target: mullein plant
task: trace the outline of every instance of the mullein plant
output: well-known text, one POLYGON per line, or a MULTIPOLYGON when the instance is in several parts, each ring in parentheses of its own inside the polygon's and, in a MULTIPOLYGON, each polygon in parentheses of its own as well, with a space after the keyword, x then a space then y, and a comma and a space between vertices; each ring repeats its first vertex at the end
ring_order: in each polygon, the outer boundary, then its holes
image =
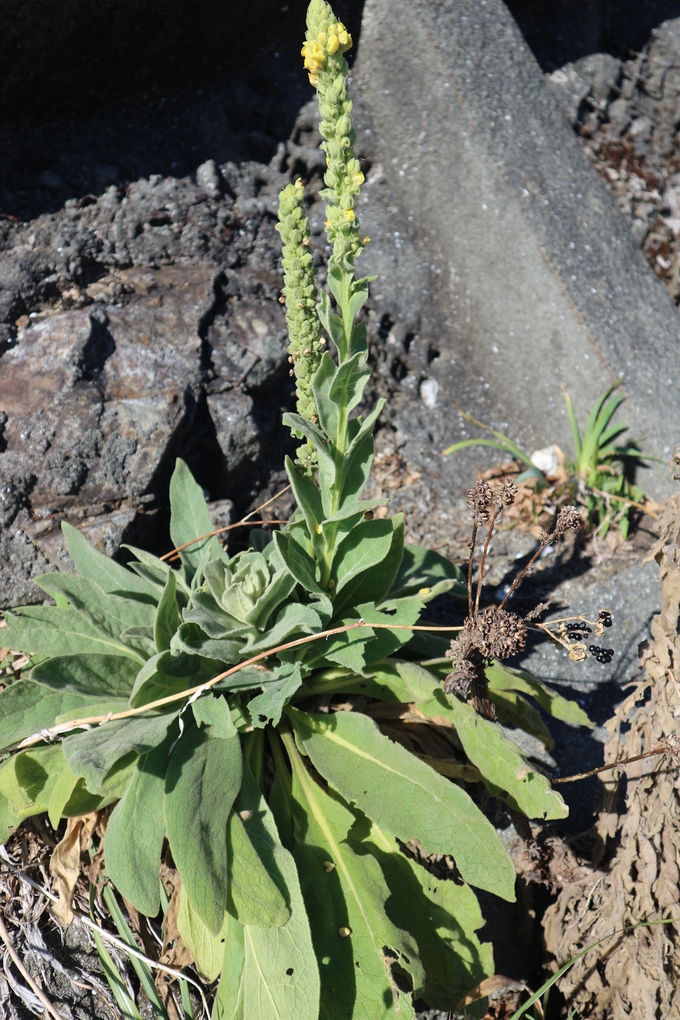
MULTIPOLYGON (((355 154, 345 58, 351 37, 324 0, 311 0, 303 56, 319 99, 326 156, 326 228, 331 249, 327 293, 317 293, 301 182, 292 183, 281 195, 280 228, 284 246, 285 296, 298 407, 283 420, 302 445, 285 463, 298 510, 280 532, 251 531, 249 548, 230 557, 215 537, 203 492, 180 460, 170 483, 171 538, 180 555, 179 567, 136 548, 127 567, 109 561, 68 524, 63 529, 77 574, 51 573, 37 580, 56 604, 20 608, 7 615, 7 646, 29 656, 29 666, 0 693, 0 840, 27 818, 45 812, 58 837, 64 820, 98 812, 106 878, 140 914, 155 918, 160 912, 159 863, 176 867, 181 883, 176 927, 204 980, 218 983, 211 1008, 214 1019, 299 1020, 414 1017, 416 999, 448 1011, 493 968, 491 947, 477 936, 484 922, 474 889, 514 899, 514 867, 495 829, 477 804, 482 790, 529 818, 564 818, 565 802, 496 722, 479 714, 450 672, 481 664, 470 649, 450 662, 447 639, 418 624, 425 605, 443 591, 466 597, 463 573, 441 555, 404 542, 403 519, 371 514, 384 501, 361 498, 373 457, 373 429, 381 402, 364 418, 356 414, 369 375, 365 326, 355 320, 368 295, 368 280, 356 277, 354 264, 366 242, 357 224, 356 201, 363 179, 355 154), (436 877, 421 863, 435 853, 456 861, 449 880, 436 877)), ((520 648, 520 641, 485 643, 487 620, 476 599, 466 636, 482 657, 484 678, 500 719, 552 742, 533 701, 568 723, 589 724, 582 710, 527 674, 490 660, 520 648)), ((494 520, 509 497, 500 490, 494 520)), ((489 516, 477 502, 473 508, 481 523, 489 516)))

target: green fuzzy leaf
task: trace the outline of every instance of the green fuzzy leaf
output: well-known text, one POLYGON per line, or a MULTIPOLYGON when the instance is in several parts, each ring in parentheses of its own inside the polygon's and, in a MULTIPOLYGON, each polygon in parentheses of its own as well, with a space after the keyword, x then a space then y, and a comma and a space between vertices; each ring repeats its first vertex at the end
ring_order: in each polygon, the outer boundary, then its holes
POLYGON ((493 662, 487 669, 490 691, 515 691, 529 695, 535 699, 543 710, 556 719, 574 726, 585 726, 592 729, 595 725, 576 701, 565 698, 548 685, 538 680, 526 671, 493 662))
POLYGON ((242 779, 242 762, 240 740, 236 732, 228 737, 215 736, 208 729, 192 726, 181 735, 171 755, 166 777, 164 803, 166 829, 172 853, 192 905, 209 930, 216 936, 220 931, 226 906, 228 884, 226 830, 227 820, 242 779))
POLYGON ((514 742, 507 738, 499 726, 479 716, 473 706, 454 697, 449 700, 441 689, 436 691, 433 700, 419 705, 420 710, 434 721, 441 719, 453 723, 466 755, 479 769, 486 787, 495 795, 501 795, 511 807, 522 812, 529 818, 555 819, 567 817, 568 809, 560 795, 552 788, 549 780, 532 765, 514 742))
POLYGON ((353 322, 356 315, 368 299, 369 293, 368 283, 376 277, 367 277, 354 281, 352 292, 348 304, 348 318, 350 322, 353 322))
POLYGON ((175 577, 177 593, 181 592, 184 599, 189 597, 190 589, 179 570, 173 570, 168 562, 142 549, 127 544, 122 547, 128 550, 137 558, 129 563, 129 568, 149 583, 153 585, 156 590, 157 599, 165 586, 168 573, 172 572, 175 577))
MULTIPOLYGON (((367 623, 386 624, 402 627, 417 623, 424 607, 422 600, 416 597, 410 598, 389 599, 376 606, 370 604, 357 606, 356 612, 367 623)), ((414 631, 404 630, 389 630, 381 628, 373 631, 374 637, 367 645, 364 661, 365 667, 369 667, 391 655, 410 640, 414 631)))
POLYGON ((378 697, 382 700, 394 700, 404 704, 414 703, 418 705, 431 700, 441 687, 429 671, 417 663, 413 662, 395 660, 388 663, 383 663, 371 670, 370 676, 378 686, 379 694, 373 687, 364 692, 369 696, 378 697), (391 696, 386 697, 386 690, 391 696))
POLYGON ((50 689, 84 695, 104 697, 109 696, 126 698, 130 695, 138 668, 137 662, 128 657, 94 653, 86 656, 81 653, 75 655, 55 656, 41 662, 31 670, 30 679, 50 689))
MULTIPOLYGON (((413 632, 408 630, 373 629, 368 627, 362 627, 318 641, 308 653, 308 662, 317 666, 331 662, 344 666, 359 674, 364 674, 367 668, 387 657, 411 639, 413 632)), ((335 623, 350 624, 362 618, 366 624, 373 623, 398 627, 404 627, 417 622, 423 609, 423 602, 416 597, 385 601, 378 606, 371 603, 357 606, 355 610, 335 623)))
POLYGON ((255 805, 251 816, 252 828, 249 833, 265 866, 271 848, 275 848, 270 874, 286 891, 291 916, 283 926, 273 928, 245 926, 228 914, 222 975, 212 1014, 214 1020, 318 1020, 320 1005, 319 973, 297 871, 292 855, 281 846, 272 814, 260 793, 256 800, 253 779, 245 772, 244 785, 247 802, 255 805))
POLYGON ((248 641, 242 648, 243 657, 248 657, 304 635, 321 632, 330 617, 331 602, 327 599, 315 603, 314 607, 296 602, 291 602, 284 606, 277 616, 275 622, 270 629, 257 639, 248 641))
POLYGON ((423 547, 405 544, 403 552, 403 557, 390 594, 394 597, 418 593, 422 588, 432 587, 442 580, 455 582, 452 590, 455 595, 467 596, 467 588, 463 574, 459 567, 438 553, 423 547))
POLYGON ((388 894, 386 901, 387 916, 397 928, 408 931, 416 942, 417 952, 410 960, 409 970, 414 982, 414 997, 422 997, 433 1008, 447 1010, 488 974, 493 973, 492 946, 488 943, 481 943, 476 933, 485 924, 477 898, 469 886, 437 877, 404 855, 394 837, 373 823, 362 842, 357 842, 351 829, 348 840, 351 847, 366 861, 368 853, 379 862, 388 894))
MULTIPOLYGON (((324 470, 328 474, 334 475, 334 459, 330 447, 329 441, 321 429, 304 418, 296 414, 286 413, 281 417, 284 425, 299 432, 314 445, 318 455, 320 470, 324 470)), ((324 507, 325 513, 329 513, 324 500, 324 507)), ((324 497, 324 489, 321 485, 322 500, 324 497)))
POLYGON ((547 727, 537 710, 521 695, 513 691, 489 691, 490 698, 495 708, 498 722, 505 726, 517 727, 537 737, 549 752, 554 746, 554 741, 547 727))
POLYGON ((0 845, 4 844, 19 825, 21 820, 10 808, 7 800, 4 796, 0 795, 0 845))
POLYGON ((30 816, 47 812, 53 789, 63 771, 65 764, 61 746, 57 745, 32 747, 12 756, 0 769, 0 795, 6 798, 11 815, 21 821, 30 816))
POLYGON ((331 383, 329 394, 330 399, 338 406, 344 406, 349 413, 360 403, 366 383, 370 377, 371 371, 366 359, 366 352, 359 351, 338 366, 331 383))
POLYGON ((163 811, 163 790, 169 758, 170 740, 166 739, 161 745, 139 758, 125 793, 114 809, 107 824, 105 840, 105 860, 108 873, 118 891, 140 912, 154 918, 160 909, 159 870, 162 846, 165 833, 165 823, 163 811))
POLYGON ((340 407, 331 397, 332 386, 339 369, 334 363, 327 350, 323 355, 318 368, 314 376, 312 386, 320 425, 323 431, 329 438, 334 446, 337 446, 340 417, 340 407))
POLYGON ((36 582, 49 595, 56 599, 61 595, 65 597, 72 608, 78 610, 88 616, 101 630, 115 638, 120 638, 127 629, 153 627, 156 609, 155 603, 144 601, 142 596, 119 596, 104 592, 94 582, 76 575, 52 572, 36 578, 36 582))
POLYGON ((90 543, 79 531, 67 522, 63 522, 61 527, 66 540, 69 554, 81 576, 95 582, 104 593, 124 595, 131 592, 146 601, 150 599, 155 604, 157 597, 157 590, 154 584, 121 565, 96 549, 90 543))
MULTIPOLYGON (((332 572, 334 604, 345 586, 369 570, 376 568, 387 556, 392 544, 395 526, 393 520, 361 520, 340 544, 335 553, 332 572)), ((390 589, 386 587, 382 595, 390 589)), ((394 520, 403 520, 400 517, 394 520)))
POLYGON ((268 810, 260 790, 250 771, 245 768, 243 783, 228 823, 227 840, 230 881, 227 908, 235 918, 248 927, 280 927, 290 919, 289 892, 284 875, 289 866, 290 856, 280 843, 275 829, 265 824, 262 813, 268 810))
POLYGON ((71 798, 75 788, 80 779, 65 765, 61 773, 57 778, 50 795, 48 806, 48 816, 51 826, 56 830, 64 811, 66 805, 71 798))
POLYGON ((213 678, 223 671, 222 664, 217 661, 182 652, 175 654, 165 651, 148 660, 138 673, 129 699, 131 707, 137 708, 167 696, 187 691, 213 678))
POLYGON ((214 528, 202 489, 194 479, 186 463, 178 457, 170 485, 170 504, 171 508, 170 535, 175 548, 190 542, 194 543, 180 551, 180 558, 189 578, 193 577, 196 571, 211 558, 216 559, 227 559, 215 535, 195 543, 194 540, 212 532, 214 528))
POLYGON ((344 334, 343 323, 341 317, 331 310, 330 296, 322 290, 319 296, 319 303, 317 306, 318 315, 322 325, 333 342, 337 350, 340 350, 343 342, 344 334))
POLYGON ((57 813, 66 817, 79 816, 98 809, 119 798, 129 782, 134 764, 134 756, 123 759, 115 765, 103 785, 101 795, 95 796, 87 791, 79 779, 64 805, 65 788, 70 781, 65 773, 65 761, 60 744, 31 748, 12 756, 0 769, 0 798, 6 798, 11 817, 17 819, 16 824, 27 817, 48 812, 55 818, 57 813))
MULTIPOLYGON (((186 893, 186 889, 181 887, 177 920, 177 927, 183 942, 195 961, 200 978, 207 983, 212 983, 220 976, 224 954, 224 937, 226 933, 227 916, 225 915, 223 926, 217 936, 210 932, 194 909, 186 893)), ((158 876, 155 883, 158 885, 158 876)))
POLYGON ((358 426, 348 447, 343 462, 340 483, 343 503, 346 499, 353 497, 359 497, 367 481, 373 457, 373 429, 384 405, 384 400, 380 399, 365 420, 355 419, 349 424, 358 426))
POLYGON ((137 755, 133 752, 118 760, 113 766, 102 782, 100 794, 93 794, 87 789, 83 780, 79 779, 73 789, 72 793, 61 810, 62 817, 78 817, 100 809, 120 799, 124 794, 130 781, 138 759, 137 755))
POLYGON ((6 614, 8 644, 14 649, 37 655, 66 655, 82 653, 92 653, 126 655, 140 662, 144 662, 144 655, 120 639, 112 637, 110 631, 104 629, 89 616, 79 610, 45 606, 28 606, 6 614))
POLYGON ((276 532, 273 537, 277 547, 290 573, 297 582, 301 584, 306 591, 318 594, 326 594, 319 585, 316 576, 316 563, 302 548, 288 532, 276 532))
MULTIPOLYGON (((245 956, 245 929, 243 925, 227 913, 225 917, 224 942, 224 954, 221 966, 221 978, 213 1004, 211 1020, 246 1020, 245 1005, 244 1001, 246 977, 245 956)), ((263 1015, 257 1003, 253 1020, 259 1020, 263 1015)))
POLYGON ((317 530, 323 520, 323 510, 321 496, 315 482, 303 471, 296 466, 290 457, 285 457, 285 464, 286 470, 298 507, 302 512, 306 521, 308 534, 313 543, 322 545, 322 541, 317 530))
POLYGON ((385 900, 389 895, 376 861, 369 857, 358 858, 346 838, 356 818, 337 797, 330 796, 310 776, 294 747, 287 743, 293 770, 292 793, 296 842, 294 851, 321 975, 321 1016, 326 1020, 344 1020, 351 1017, 379 1020, 414 1017, 410 996, 401 991, 392 970, 392 962, 407 946, 411 958, 415 956, 415 945, 405 940, 404 933, 391 924, 387 916, 385 900))
POLYGON ((106 722, 92 729, 66 737, 62 743, 63 753, 71 770, 85 781, 87 788, 93 793, 101 793, 103 780, 115 762, 132 752, 139 755, 147 753, 164 741, 169 727, 179 713, 178 709, 170 712, 158 713, 106 722))
POLYGON ((452 854, 464 881, 508 900, 514 900, 514 868, 494 828, 464 791, 436 773, 404 748, 382 735, 373 721, 358 712, 338 712, 331 716, 314 716, 289 708, 287 712, 293 720, 298 741, 322 776, 350 803, 354 802, 367 816, 401 840, 419 839, 426 853, 452 854))
POLYGON ((334 559, 333 572, 336 576, 333 600, 334 620, 360 603, 381 602, 390 590, 399 567, 403 553, 403 516, 399 514, 389 519, 360 522, 341 544, 334 559), (378 528, 367 527, 370 525, 382 525, 378 528))
POLYGON ((157 606, 154 624, 154 638, 156 649, 160 652, 169 650, 172 637, 178 629, 182 621, 180 610, 177 600, 175 578, 174 571, 169 571, 160 601, 157 606))
POLYGON ((229 880, 227 906, 229 913, 243 924, 258 927, 278 927, 286 922, 290 916, 285 900, 277 886, 270 877, 247 834, 240 816, 234 810, 229 817, 227 828, 227 845, 229 880))
MULTIPOLYGON (((233 638, 208 638, 200 622, 184 622, 173 637, 171 645, 171 650, 174 655, 183 652, 187 654, 220 661, 229 665, 233 665, 240 661, 243 639, 233 638)), ((199 621, 203 620, 202 611, 195 611, 192 615, 199 621)))
MULTIPOLYGON (((54 725, 60 716, 71 718, 88 716, 95 714, 91 709, 101 699, 64 692, 52 691, 30 680, 21 679, 0 692, 0 750, 8 748, 14 743, 54 725)), ((119 707, 124 708, 126 703, 122 703, 119 707)))
POLYGON ((302 667, 300 663, 284 665, 275 670, 272 679, 264 686, 261 694, 253 698, 248 704, 248 710, 254 727, 263 728, 268 724, 278 727, 283 709, 301 685, 303 680, 302 667))

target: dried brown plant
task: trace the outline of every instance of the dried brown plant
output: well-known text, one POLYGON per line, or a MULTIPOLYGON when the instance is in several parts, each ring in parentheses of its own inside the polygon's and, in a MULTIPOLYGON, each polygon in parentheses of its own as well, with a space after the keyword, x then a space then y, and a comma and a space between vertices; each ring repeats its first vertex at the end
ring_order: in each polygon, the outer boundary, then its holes
MULTIPOLYGON (((671 499, 660 523, 660 537, 648 558, 659 562, 662 585, 662 610, 651 622, 651 641, 644 653, 645 676, 607 724, 609 736, 605 746, 605 763, 631 758, 663 745, 669 754, 645 758, 627 766, 625 812, 618 814, 619 791, 617 778, 605 781, 597 829, 600 860, 582 863, 572 859, 568 874, 554 875, 554 883, 561 893, 544 916, 544 942, 557 967, 574 957, 583 947, 621 928, 644 922, 680 917, 680 782, 677 765, 678 723, 680 711, 680 493, 671 499)), ((680 923, 635 928, 583 957, 561 980, 560 987, 576 1015, 601 1020, 666 1020, 680 1016, 680 923)))

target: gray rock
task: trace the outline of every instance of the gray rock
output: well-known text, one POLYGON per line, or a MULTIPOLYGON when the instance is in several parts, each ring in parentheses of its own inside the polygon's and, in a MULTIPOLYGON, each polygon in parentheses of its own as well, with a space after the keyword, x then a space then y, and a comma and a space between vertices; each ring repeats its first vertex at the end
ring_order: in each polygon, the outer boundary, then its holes
POLYGON ((573 64, 568 64, 556 70, 547 76, 547 81, 563 111, 574 128, 579 123, 582 105, 591 90, 586 78, 581 75, 573 64))
MULTIPOLYGON (((680 323, 674 307, 643 258, 627 226, 560 113, 541 72, 501 0, 461 0, 455 10, 443 2, 412 3, 367 0, 355 73, 360 100, 359 136, 382 186, 365 190, 368 213, 394 225, 394 230, 363 255, 364 272, 385 271, 387 247, 398 284, 383 275, 372 291, 380 314, 390 315, 405 299, 390 306, 395 289, 412 286, 409 270, 416 249, 421 263, 415 280, 417 333, 438 352, 429 369, 440 385, 438 405, 419 421, 416 411, 404 429, 414 441, 410 448, 423 466, 464 433, 451 409, 454 397, 474 416, 499 426, 529 451, 555 441, 569 450, 571 441, 559 383, 569 382, 579 419, 584 420, 596 399, 617 376, 626 376, 626 420, 637 435, 647 434, 649 450, 665 460, 676 437, 680 416, 674 396, 678 383, 680 323), (380 213, 370 213, 370 204, 380 201, 380 213)), ((463 457, 440 462, 441 485, 463 488, 472 462, 463 457)), ((641 483, 654 495, 669 490, 665 466, 645 473, 641 483)))
POLYGON ((595 53, 581 58, 574 63, 574 68, 577 74, 589 84, 589 92, 596 104, 601 105, 606 104, 619 83, 622 69, 622 62, 609 53, 595 53))
POLYGON ((115 279, 124 297, 119 302, 37 317, 19 329, 15 345, 3 354, 0 381, 4 448, 0 455, 0 526, 2 530, 0 604, 5 606, 42 597, 30 581, 50 563, 55 567, 67 566, 59 524, 64 517, 75 523, 109 554, 116 553, 126 532, 155 491, 156 479, 194 429, 206 379, 203 333, 210 333, 217 369, 212 368, 213 392, 207 403, 225 463, 214 471, 217 478, 249 468, 261 454, 262 420, 253 414, 253 398, 240 388, 250 374, 254 393, 273 383, 284 362, 283 311, 276 300, 256 302, 234 295, 226 314, 217 312, 214 267, 178 266, 154 270, 142 268, 121 271, 115 279), (229 347, 237 369, 229 376, 225 345, 229 347))

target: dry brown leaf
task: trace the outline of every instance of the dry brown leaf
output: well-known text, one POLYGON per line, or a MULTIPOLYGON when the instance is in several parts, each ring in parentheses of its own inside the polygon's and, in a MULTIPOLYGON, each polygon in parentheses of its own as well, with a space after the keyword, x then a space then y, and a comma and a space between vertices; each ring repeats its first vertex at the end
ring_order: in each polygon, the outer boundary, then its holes
POLYGON ((93 812, 89 815, 68 819, 65 835, 54 850, 50 862, 50 873, 54 876, 58 898, 51 910, 58 923, 67 928, 75 918, 72 908, 74 890, 80 874, 80 860, 81 850, 88 846, 93 831, 97 823, 97 813, 93 812))
MULTIPOLYGON (((454 1012, 460 1012, 473 1003, 496 993, 511 989, 517 989, 525 991, 531 996, 532 992, 527 985, 520 981, 503 975, 494 974, 480 982, 461 999, 456 1006, 454 1012)), ((538 1001, 535 1005, 538 1011, 539 1017, 543 1015, 541 1005, 538 1001)))
MULTIPOLYGON (((590 865, 572 860, 556 902, 547 911, 543 920, 546 949, 555 957, 555 969, 571 959, 588 944, 639 922, 680 917, 680 779, 677 765, 671 756, 646 759, 627 766, 626 812, 618 816, 618 780, 609 777, 603 784, 602 809, 598 822, 600 854, 590 865)), ((560 990, 579 1015, 597 1020, 664 1020, 680 1016, 680 924, 658 925, 619 934, 578 961, 560 980, 560 990)), ((680 544, 680 494, 670 499, 660 522, 661 537, 651 552, 659 564, 662 583, 662 610, 652 621, 651 638, 642 655, 646 676, 606 724, 609 735, 605 748, 605 763, 639 754, 660 742, 676 740, 680 713, 680 544)))

